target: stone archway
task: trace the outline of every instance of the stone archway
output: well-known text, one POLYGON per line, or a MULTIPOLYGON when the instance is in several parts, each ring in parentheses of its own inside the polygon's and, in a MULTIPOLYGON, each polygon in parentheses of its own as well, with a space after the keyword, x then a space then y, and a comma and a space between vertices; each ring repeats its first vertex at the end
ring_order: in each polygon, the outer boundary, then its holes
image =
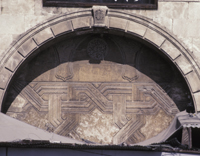
MULTIPOLYGON (((132 37, 149 44, 165 56, 178 68, 188 84, 192 96, 196 111, 200 109, 197 104, 199 99, 199 91, 200 87, 199 83, 199 69, 196 63, 188 51, 168 32, 156 24, 146 18, 109 9, 105 7, 93 7, 92 9, 88 9, 78 12, 59 16, 48 21, 34 28, 23 35, 13 44, 4 57, 1 66, 1 79, 0 84, 1 102, 2 104, 6 92, 15 74, 20 67, 25 62, 51 45, 58 42, 67 36, 77 36, 85 34, 97 33, 114 34, 120 36, 132 37)), ((69 75, 65 76, 61 73, 60 74, 56 74, 58 79, 65 81, 72 76, 69 75)), ((130 77, 123 75, 126 80, 134 80, 134 76, 130 77)), ((120 123, 119 125, 125 122, 123 118, 115 120, 120 123)), ((116 101, 124 101, 123 97, 116 97, 116 101)), ((141 88, 147 91, 152 87, 147 88, 141 88)), ((120 143, 119 138, 114 143, 120 143)), ((123 112, 123 107, 118 109, 123 112)), ((110 63, 103 62, 107 65, 110 63)), ((69 72, 71 69, 69 64, 69 66, 69 72)), ((142 121, 142 119, 136 119, 142 121)), ((108 110, 109 112, 109 105, 108 110)))

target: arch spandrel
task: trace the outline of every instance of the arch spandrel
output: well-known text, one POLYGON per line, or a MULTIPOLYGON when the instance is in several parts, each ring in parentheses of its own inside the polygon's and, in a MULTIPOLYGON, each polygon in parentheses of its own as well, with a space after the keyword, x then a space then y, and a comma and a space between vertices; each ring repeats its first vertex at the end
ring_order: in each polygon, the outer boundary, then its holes
MULTIPOLYGON (((131 36, 136 37, 145 42, 148 42, 158 49, 158 51, 168 57, 171 61, 180 71, 182 75, 185 79, 190 89, 190 92, 192 96, 196 111, 200 111, 200 107, 198 106, 199 100, 199 92, 200 88, 199 75, 199 70, 198 66, 190 54, 178 40, 167 31, 157 24, 151 21, 146 18, 139 16, 109 9, 103 9, 103 15, 97 16, 93 16, 92 11, 94 12, 96 8, 93 7, 92 9, 85 10, 78 12, 62 15, 51 19, 40 25, 35 27, 24 34, 14 43, 13 43, 8 51, 2 60, 0 82, 0 91, 2 104, 4 97, 5 93, 13 76, 23 62, 29 58, 36 53, 38 53, 53 43, 60 41, 62 37, 69 36, 75 36, 85 34, 94 33, 98 33, 99 30, 95 28, 101 28, 101 32, 107 33, 120 32, 119 34, 125 36, 131 36), (99 19, 93 19, 97 17, 99 19)), ((64 79, 67 77, 58 74, 58 78, 60 75, 60 80, 64 79)), ((145 90, 147 88, 141 88, 141 90, 145 90)), ((73 117, 73 119, 77 120, 77 117, 73 117)), ((102 9, 99 6, 97 9, 102 9)), ((118 99, 119 101, 124 99, 118 99)))

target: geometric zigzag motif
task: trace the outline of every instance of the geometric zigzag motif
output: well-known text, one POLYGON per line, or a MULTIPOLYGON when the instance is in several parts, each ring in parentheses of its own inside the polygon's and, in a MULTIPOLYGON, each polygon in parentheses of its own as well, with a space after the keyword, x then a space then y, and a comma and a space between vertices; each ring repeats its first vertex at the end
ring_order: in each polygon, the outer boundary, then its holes
MULTIPOLYGON (((145 139, 145 136, 140 131, 141 127, 145 125, 145 114, 153 115, 157 114, 162 109, 167 115, 175 115, 179 111, 175 104, 166 94, 163 90, 154 83, 99 83, 95 84, 88 82, 32 82, 24 88, 19 94, 28 101, 28 105, 23 107, 23 114, 30 107, 32 107, 39 112, 46 112, 48 115, 48 123, 52 128, 54 133, 66 136, 71 132, 75 132, 77 127, 79 126, 79 120, 80 114, 89 114, 96 109, 105 114, 111 114, 113 118, 113 122, 119 129, 117 133, 113 137, 112 143, 117 144, 124 142, 137 142, 145 139)), ((19 92, 21 84, 19 83, 13 87, 19 92)))

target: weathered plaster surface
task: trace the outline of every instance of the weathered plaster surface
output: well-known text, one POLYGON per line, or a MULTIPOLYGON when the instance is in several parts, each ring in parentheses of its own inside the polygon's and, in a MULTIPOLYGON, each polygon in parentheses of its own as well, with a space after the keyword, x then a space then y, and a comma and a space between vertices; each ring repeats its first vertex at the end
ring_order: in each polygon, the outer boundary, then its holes
POLYGON ((161 127, 163 128, 161 129, 166 129, 170 124, 173 119, 173 117, 167 115, 164 111, 160 110, 158 114, 156 116, 150 115, 148 115, 144 118, 146 118, 146 124, 145 126, 141 128, 141 132, 145 135, 147 139, 149 139, 153 136, 155 136, 162 131, 160 128, 161 127), (162 121, 161 119, 162 117, 162 121))
POLYGON ((112 114, 104 114, 99 111, 99 110, 96 109, 90 114, 81 115, 81 119, 78 127, 77 130, 76 130, 79 135, 80 136, 84 138, 82 139, 86 139, 95 142, 99 142, 105 144, 111 144, 112 142, 113 137, 119 130, 119 128, 114 124, 113 123, 113 118, 112 114))

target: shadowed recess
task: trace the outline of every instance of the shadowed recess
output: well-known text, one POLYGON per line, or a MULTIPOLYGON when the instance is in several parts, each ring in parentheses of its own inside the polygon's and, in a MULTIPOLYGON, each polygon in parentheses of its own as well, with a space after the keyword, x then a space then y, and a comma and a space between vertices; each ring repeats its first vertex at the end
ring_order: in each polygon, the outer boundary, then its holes
POLYGON ((135 40, 119 36, 104 34, 89 34, 67 39, 53 45, 41 52, 31 60, 25 64, 16 75, 7 92, 6 99, 2 107, 2 111, 8 115, 35 126, 60 135, 67 136, 80 140, 87 140, 104 144, 118 144, 124 142, 134 144, 146 140, 158 134, 169 126, 176 113, 185 110, 189 103, 193 108, 193 104, 189 90, 183 78, 176 67, 152 49, 141 43, 135 40))

